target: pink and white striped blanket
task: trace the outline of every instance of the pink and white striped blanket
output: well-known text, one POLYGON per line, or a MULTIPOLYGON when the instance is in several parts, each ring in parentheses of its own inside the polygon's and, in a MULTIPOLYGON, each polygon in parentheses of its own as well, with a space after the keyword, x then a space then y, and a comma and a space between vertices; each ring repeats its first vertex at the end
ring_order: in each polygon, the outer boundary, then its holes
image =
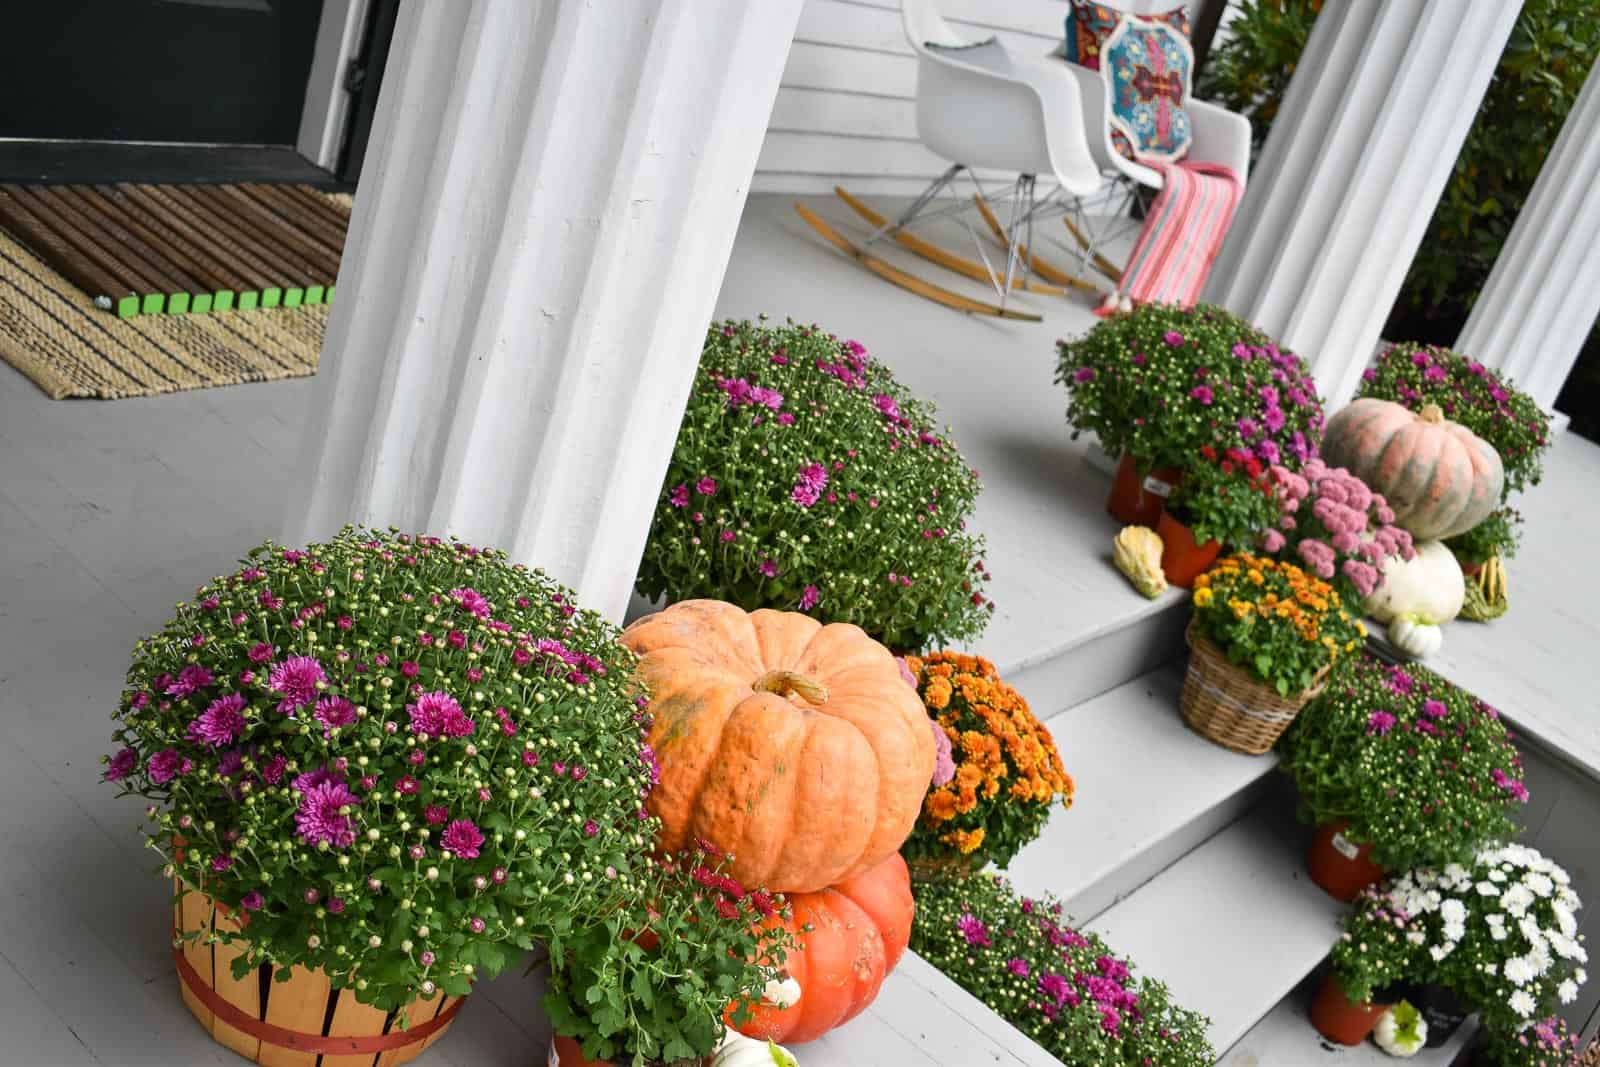
POLYGON ((1190 307, 1196 302, 1223 241, 1244 188, 1232 168, 1218 163, 1188 161, 1172 164, 1145 159, 1144 164, 1162 172, 1165 183, 1148 212, 1139 237, 1129 257, 1118 292, 1109 297, 1099 312, 1107 315, 1115 311, 1119 296, 1136 304, 1161 303, 1190 307))

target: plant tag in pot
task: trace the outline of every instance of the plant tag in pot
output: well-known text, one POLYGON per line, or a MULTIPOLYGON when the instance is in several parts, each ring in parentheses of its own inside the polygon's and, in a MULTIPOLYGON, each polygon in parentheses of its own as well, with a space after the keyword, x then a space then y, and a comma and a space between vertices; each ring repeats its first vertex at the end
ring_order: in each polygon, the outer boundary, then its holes
POLYGON ((1354 861, 1359 854, 1359 846, 1351 842, 1340 833, 1335 833, 1331 842, 1333 848, 1341 855, 1348 860, 1354 861))
POLYGON ((1173 489, 1172 485, 1157 478, 1153 475, 1149 475, 1144 479, 1142 488, 1147 493, 1166 499, 1173 489))

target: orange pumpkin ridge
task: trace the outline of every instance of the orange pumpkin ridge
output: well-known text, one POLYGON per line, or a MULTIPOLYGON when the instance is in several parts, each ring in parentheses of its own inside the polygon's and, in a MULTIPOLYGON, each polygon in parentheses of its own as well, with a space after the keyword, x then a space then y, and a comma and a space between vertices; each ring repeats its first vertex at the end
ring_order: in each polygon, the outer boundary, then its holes
POLYGON ((675 852, 699 835, 731 853, 730 875, 745 884, 785 893, 808 893, 864 872, 898 849, 916 821, 932 770, 935 746, 920 701, 902 679, 892 654, 853 625, 819 623, 807 616, 764 609, 749 613, 719 601, 685 601, 630 625, 621 640, 640 657, 637 673, 653 695, 651 741, 661 767, 661 781, 646 804, 662 820, 661 848, 675 852))

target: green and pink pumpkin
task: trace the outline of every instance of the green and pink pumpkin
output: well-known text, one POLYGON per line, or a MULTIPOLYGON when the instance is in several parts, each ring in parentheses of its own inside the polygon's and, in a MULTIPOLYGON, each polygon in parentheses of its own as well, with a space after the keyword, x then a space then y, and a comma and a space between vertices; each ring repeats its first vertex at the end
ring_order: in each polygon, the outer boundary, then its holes
POLYGON ((1409 531, 1418 542, 1446 538, 1471 530, 1499 505, 1504 484, 1504 469, 1496 449, 1464 427, 1445 419, 1440 408, 1430 403, 1415 413, 1399 403, 1364 397, 1354 401, 1328 420, 1320 452, 1330 466, 1344 467, 1385 498, 1394 513, 1396 524, 1409 531))

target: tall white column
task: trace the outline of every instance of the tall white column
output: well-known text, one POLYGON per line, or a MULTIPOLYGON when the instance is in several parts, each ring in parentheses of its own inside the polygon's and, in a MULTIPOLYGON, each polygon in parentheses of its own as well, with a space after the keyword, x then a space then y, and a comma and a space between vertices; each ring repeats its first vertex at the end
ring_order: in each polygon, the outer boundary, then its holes
POLYGON ((1455 348, 1503 372, 1534 397, 1545 410, 1550 410, 1600 312, 1600 68, 1598 64, 1591 72, 1543 166, 1461 334, 1455 348))
POLYGON ((290 543, 328 535, 347 522, 399 526, 493 545, 577 588, 584 604, 621 619, 753 172, 802 0, 415 0, 402 8, 352 223, 302 458, 301 496, 293 504, 286 535, 290 543))
POLYGON ((1463 143, 1521 6, 1519 0, 1352 0, 1326 4, 1295 73, 1239 212, 1205 290, 1205 299, 1234 310, 1309 360, 1330 411, 1348 401, 1359 381, 1463 143))

